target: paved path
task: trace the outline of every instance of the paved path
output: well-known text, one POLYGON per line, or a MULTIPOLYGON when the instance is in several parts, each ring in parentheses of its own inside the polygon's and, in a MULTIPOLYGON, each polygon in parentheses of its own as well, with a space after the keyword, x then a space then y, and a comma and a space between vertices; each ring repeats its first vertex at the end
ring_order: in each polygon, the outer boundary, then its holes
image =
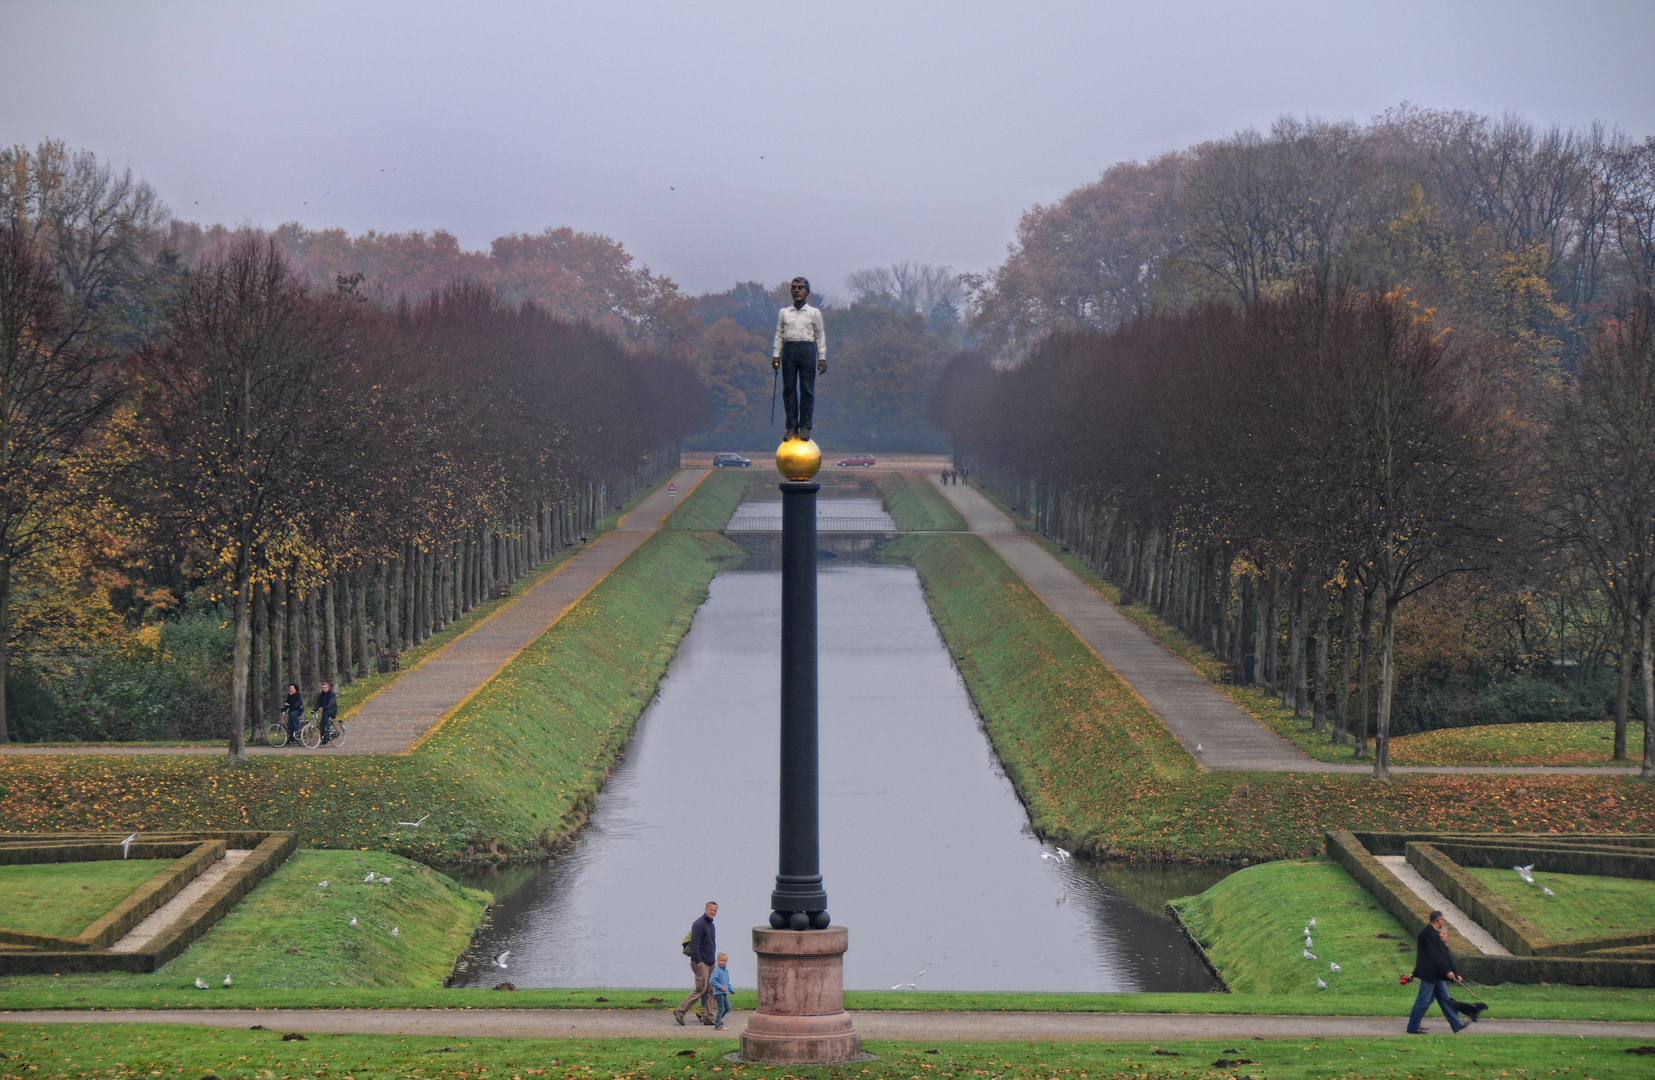
MULTIPOLYGON (((539 637, 658 529, 673 505, 664 485, 622 518, 617 527, 571 557, 532 588, 398 678, 349 716, 349 736, 344 749, 249 746, 250 754, 392 754, 407 751, 437 723, 491 679, 508 662, 539 637)), ((225 754, 223 747, 45 747, 7 746, 0 753, 20 754, 225 754)), ((677 499, 682 499, 710 472, 706 469, 685 469, 676 474, 677 499)))
MULTIPOLYGON (((1180 657, 1163 647, 1039 544, 1021 531, 974 487, 941 484, 934 472, 928 477, 965 517, 971 532, 984 540, 1063 621, 1136 691, 1203 768, 1220 771, 1371 773, 1371 765, 1317 762, 1251 717, 1180 657)), ((1619 767, 1427 766, 1391 766, 1392 773, 1637 775, 1639 769, 1619 767)))
MULTIPOLYGON (((338 1034, 425 1035, 443 1037, 632 1038, 737 1039, 751 1014, 736 1011, 727 1018, 727 1032, 717 1034, 699 1023, 677 1026, 666 1008, 655 1010, 462 1009, 396 1010, 182 1010, 50 1011, 0 1013, 0 1023, 167 1023, 232 1028, 260 1025, 272 1031, 338 1034)), ((854 1025, 864 1039, 911 1041, 1169 1041, 1183 1039, 1309 1038, 1395 1036, 1404 1033, 1406 1000, 1396 1017, 1282 1016, 1102 1013, 988 1012, 855 1012, 854 1025)), ((1655 1039, 1655 1023, 1485 1019, 1460 1036, 1536 1035, 1655 1039)), ((1439 1022, 1433 1030, 1448 1033, 1439 1022)))

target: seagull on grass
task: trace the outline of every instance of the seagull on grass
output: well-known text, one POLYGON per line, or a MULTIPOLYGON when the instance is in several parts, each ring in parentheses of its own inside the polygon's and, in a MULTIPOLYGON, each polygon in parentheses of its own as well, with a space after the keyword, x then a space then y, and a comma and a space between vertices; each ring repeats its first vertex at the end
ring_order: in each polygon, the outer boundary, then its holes
POLYGON ((330 880, 325 879, 317 883, 317 888, 327 888, 330 884, 330 880))
POLYGON ((376 873, 370 870, 363 880, 363 883, 373 883, 376 878, 376 873))
POLYGON ((392 878, 388 876, 381 876, 376 880, 381 884, 389 884, 392 882, 392 878))
POLYGON ((1534 864, 1530 864, 1526 866, 1514 866, 1513 868, 1522 880, 1526 883, 1533 885, 1536 883, 1531 871, 1534 864))
POLYGON ((415 821, 398 821, 397 823, 399 826, 411 828, 418 828, 430 815, 427 813, 415 821))
POLYGON ((1315 960, 1319 958, 1307 948, 1302 951, 1302 955, 1304 959, 1315 960))
POLYGON ((358 921, 356 917, 352 916, 349 921, 348 925, 353 928, 358 926, 358 921))
POLYGON ((1321 978, 1317 978, 1316 983, 1318 989, 1324 990, 1328 988, 1328 984, 1321 978))
POLYGON ((204 990, 209 989, 209 985, 202 979, 198 977, 193 981, 196 988, 204 990))
POLYGON ((228 973, 224 979, 222 985, 227 988, 231 987, 233 984, 232 976, 228 973))
POLYGON ((390 932, 392 937, 399 937, 400 930, 399 926, 394 926, 390 932))
POLYGON ((127 858, 129 854, 131 846, 135 841, 139 834, 135 832, 120 842, 123 853, 123 859, 127 858))
POLYGON ((1542 894, 1548 897, 1554 897, 1556 894, 1549 887, 1541 886, 1541 890, 1542 894))
POLYGON ((1313 939, 1307 934, 1304 940, 1304 947, 1308 949, 1313 947, 1313 939))
POLYGON ((1317 923, 1317 919, 1313 917, 1309 919, 1307 926, 1310 928, 1316 927, 1317 923))
POLYGON ((1330 962, 1329 969, 1333 972, 1338 972, 1342 970, 1341 966, 1335 962, 1330 962))

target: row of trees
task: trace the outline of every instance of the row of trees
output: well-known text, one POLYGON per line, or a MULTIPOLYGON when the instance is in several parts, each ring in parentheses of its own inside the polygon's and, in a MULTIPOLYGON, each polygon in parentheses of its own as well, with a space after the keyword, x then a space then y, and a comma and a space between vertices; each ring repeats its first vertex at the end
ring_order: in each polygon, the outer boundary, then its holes
POLYGON ((1251 130, 1141 163, 1121 163, 1051 205, 1036 205, 1024 215, 1006 262, 990 273, 971 277, 974 329, 999 356, 1021 357, 1050 332, 1084 328, 1107 330, 1142 310, 1178 310, 1215 297, 1243 306, 1322 263, 1340 259, 1370 282, 1410 285, 1415 301, 1438 312, 1441 323, 1528 362, 1552 363, 1582 354, 1589 338, 1580 316, 1629 289, 1655 286, 1655 139, 1637 141, 1600 127, 1538 130, 1520 119, 1402 107, 1366 125, 1286 118, 1265 135, 1251 130))
POLYGON ((1017 368, 996 367, 981 353, 955 357, 932 399, 932 416, 983 482, 1029 512, 1041 529, 1233 665, 1254 656, 1257 679, 1324 731, 1332 696, 1332 738, 1352 740, 1365 757, 1368 717, 1373 718, 1375 776, 1387 776, 1400 608, 1423 589, 1475 575, 1501 575, 1533 593, 1554 588, 1558 579, 1585 578, 1620 636, 1616 755, 1624 758, 1629 687, 1640 641, 1646 776, 1655 775, 1655 577, 1651 577, 1651 543, 1655 541, 1655 359, 1648 292, 1595 329, 1575 377, 1558 380, 1514 372, 1503 353, 1460 345, 1401 288, 1355 285, 1348 276, 1323 269, 1241 303, 1208 303, 1174 314, 1131 318, 1110 331, 1067 331, 1048 336, 1017 368))
MULTIPOLYGON (((488 285, 453 282, 418 302, 370 303, 352 276, 323 291, 295 272, 280 243, 257 233, 226 234, 187 263, 169 246, 163 211, 148 188, 51 143, 37 151, 7 150, 0 236, 0 627, 8 620, 11 575, 35 572, 92 524, 119 536, 130 579, 169 585, 175 596, 203 586, 226 602, 234 637, 228 719, 232 757, 240 757, 246 724, 291 680, 308 690, 366 673, 378 654, 414 645, 581 535, 617 502, 673 464, 679 439, 705 422, 704 394, 684 361, 627 346, 607 329, 559 319, 531 303, 508 304, 488 285)), ((87 567, 79 584, 89 589, 100 568, 87 567)))

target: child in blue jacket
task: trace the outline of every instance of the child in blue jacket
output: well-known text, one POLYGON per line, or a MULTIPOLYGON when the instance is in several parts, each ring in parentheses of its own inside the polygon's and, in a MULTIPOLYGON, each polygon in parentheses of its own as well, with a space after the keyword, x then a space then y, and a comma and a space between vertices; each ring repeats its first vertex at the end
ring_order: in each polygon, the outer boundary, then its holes
POLYGON ((711 976, 710 988, 715 998, 717 1009, 715 1019, 715 1030, 725 1030, 724 1018, 730 1011, 730 996, 733 991, 729 971, 727 966, 728 954, 720 951, 717 955, 717 965, 711 976))

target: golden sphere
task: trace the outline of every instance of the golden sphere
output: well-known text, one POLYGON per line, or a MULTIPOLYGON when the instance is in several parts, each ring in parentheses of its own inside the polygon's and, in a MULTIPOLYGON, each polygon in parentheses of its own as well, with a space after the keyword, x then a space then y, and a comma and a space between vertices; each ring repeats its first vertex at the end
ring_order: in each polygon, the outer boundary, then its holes
POLYGON ((802 440, 794 438, 783 442, 778 448, 776 458, 777 468, 786 480, 798 482, 808 481, 815 476, 821 466, 821 450, 814 440, 802 440))

